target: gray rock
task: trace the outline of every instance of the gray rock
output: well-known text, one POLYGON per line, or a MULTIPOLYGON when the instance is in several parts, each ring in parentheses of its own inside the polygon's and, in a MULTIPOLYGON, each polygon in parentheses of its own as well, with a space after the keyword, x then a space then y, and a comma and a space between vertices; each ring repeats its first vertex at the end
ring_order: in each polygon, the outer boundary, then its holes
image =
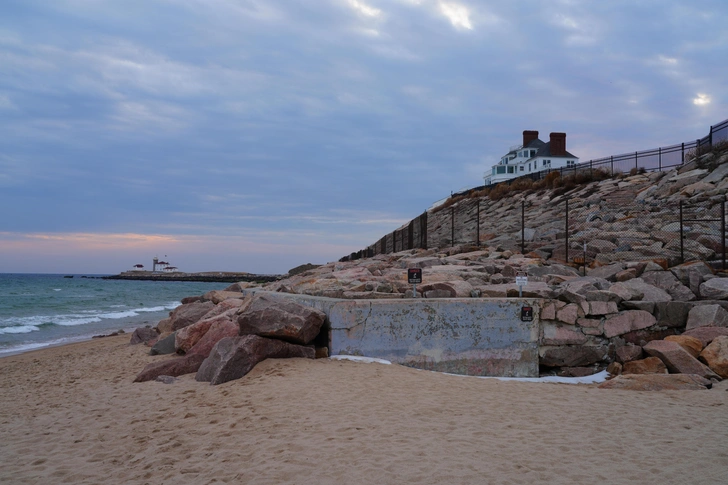
POLYGON ((161 355, 174 354, 176 351, 175 344, 176 332, 174 332, 169 335, 157 341, 150 350, 149 355, 161 355))
POLYGON ((689 310, 686 326, 686 330, 690 330, 699 327, 728 327, 728 312, 719 305, 715 304, 711 305, 697 305, 689 310))
MULTIPOLYGON (((636 291, 643 294, 643 300, 656 302, 661 301, 672 301, 673 298, 665 291, 646 282, 641 278, 636 278, 631 280, 619 283, 618 284, 636 291)), ((610 291, 614 291, 615 284, 610 289, 610 291)))
POLYGON ((580 346, 542 347, 539 351, 540 358, 539 361, 540 365, 551 367, 568 367, 587 366, 604 360, 608 358, 608 348, 605 346, 580 346))
POLYGON ((700 285, 700 296, 705 299, 728 300, 728 278, 713 278, 705 282, 700 285))
POLYGON ((657 323, 659 326, 671 328, 679 328, 684 327, 687 323, 689 311, 696 305, 692 302, 676 301, 669 302, 656 302, 653 313, 657 319, 657 323))

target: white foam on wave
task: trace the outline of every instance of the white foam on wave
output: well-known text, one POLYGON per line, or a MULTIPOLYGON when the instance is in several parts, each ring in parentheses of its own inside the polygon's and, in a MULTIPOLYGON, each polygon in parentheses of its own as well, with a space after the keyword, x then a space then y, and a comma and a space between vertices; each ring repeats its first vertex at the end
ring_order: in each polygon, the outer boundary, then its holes
POLYGON ((50 319, 53 324, 64 326, 72 326, 81 325, 100 322, 102 320, 98 316, 81 318, 73 315, 65 315, 52 317, 50 319))
POLYGON ((136 316, 139 314, 134 310, 128 310, 126 311, 115 312, 105 313, 101 313, 97 316, 101 319, 118 319, 136 316))
POLYGON ((0 334, 15 334, 28 333, 41 330, 36 326, 32 325, 20 325, 18 326, 0 327, 0 334))
POLYGON ((66 338, 58 339, 45 342, 31 343, 19 345, 2 349, 0 349, 0 355, 9 354, 17 354, 33 350, 61 345, 84 340, 87 340, 87 337, 70 337, 66 338))

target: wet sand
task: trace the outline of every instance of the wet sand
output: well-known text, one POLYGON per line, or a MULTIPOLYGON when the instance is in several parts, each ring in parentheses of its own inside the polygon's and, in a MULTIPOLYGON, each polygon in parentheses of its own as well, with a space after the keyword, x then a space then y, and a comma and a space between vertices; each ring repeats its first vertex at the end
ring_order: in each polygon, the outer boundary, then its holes
POLYGON ((391 483, 484 484, 725 484, 728 480, 728 384, 723 382, 710 391, 637 392, 598 389, 594 386, 513 382, 445 375, 393 365, 330 360, 267 360, 242 379, 217 386, 196 382, 192 374, 167 385, 159 382, 132 383, 134 376, 149 362, 170 357, 147 355, 147 347, 128 345, 129 334, 0 358, 0 483, 69 483, 200 484, 214 483, 387 484, 391 483))

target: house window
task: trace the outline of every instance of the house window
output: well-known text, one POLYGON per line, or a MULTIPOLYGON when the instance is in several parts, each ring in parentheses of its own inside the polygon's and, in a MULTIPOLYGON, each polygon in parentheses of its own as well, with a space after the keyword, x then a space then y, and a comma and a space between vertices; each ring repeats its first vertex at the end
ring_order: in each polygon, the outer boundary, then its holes
POLYGON ((514 168, 516 168, 512 166, 508 166, 508 173, 510 174, 514 173, 514 168))
POLYGON ((575 165, 575 161, 573 160, 567 160, 567 167, 569 168, 573 168, 575 165))
POLYGON ((531 157, 535 156, 536 152, 536 150, 532 150, 530 151, 530 155, 531 157))
POLYGON ((528 170, 530 173, 531 169, 531 163, 529 163, 528 170))
POLYGON ((524 171, 524 166, 520 166, 520 171, 524 171))
POLYGON ((497 169, 497 174, 504 174, 506 169, 506 167, 504 166, 498 166, 497 169))

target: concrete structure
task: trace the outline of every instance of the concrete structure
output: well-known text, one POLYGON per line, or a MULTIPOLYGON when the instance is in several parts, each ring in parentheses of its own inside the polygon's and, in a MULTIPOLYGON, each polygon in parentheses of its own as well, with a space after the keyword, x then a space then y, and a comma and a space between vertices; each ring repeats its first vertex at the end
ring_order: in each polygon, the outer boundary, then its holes
MULTIPOLYGON (((267 297, 292 299, 302 304, 320 309, 327 314, 329 355, 355 355, 379 358, 416 368, 467 375, 519 377, 538 377, 539 371, 538 340, 539 336, 538 299, 493 299, 472 298, 448 299, 344 300, 293 294, 264 292, 267 297), (521 321, 521 310, 524 305, 534 308, 532 321, 521 321)), ((244 293, 256 293, 255 289, 244 293)))
POLYGON ((566 133, 551 133, 549 142, 543 142, 538 137, 538 131, 524 130, 523 135, 523 143, 512 147, 490 171, 484 174, 484 185, 489 185, 537 172, 550 169, 569 168, 574 167, 578 162, 578 158, 566 150, 566 133))

